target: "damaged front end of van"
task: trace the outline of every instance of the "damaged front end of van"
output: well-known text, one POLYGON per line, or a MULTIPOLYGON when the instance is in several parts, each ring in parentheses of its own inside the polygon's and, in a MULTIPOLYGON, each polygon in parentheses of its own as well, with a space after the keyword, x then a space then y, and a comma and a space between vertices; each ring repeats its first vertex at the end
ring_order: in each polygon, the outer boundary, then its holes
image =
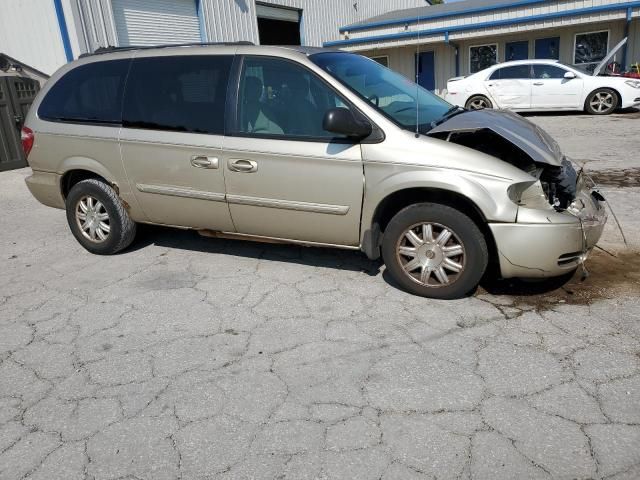
POLYGON ((563 155, 557 143, 549 134, 535 124, 512 112, 496 110, 478 110, 458 113, 428 131, 428 135, 491 155, 522 170, 531 175, 531 181, 516 183, 509 188, 508 197, 518 206, 516 221, 512 223, 488 223, 497 247, 502 277, 548 277, 561 275, 575 270, 587 257, 602 235, 607 218, 603 196, 598 191, 594 183, 581 169, 577 172, 571 161, 563 155))

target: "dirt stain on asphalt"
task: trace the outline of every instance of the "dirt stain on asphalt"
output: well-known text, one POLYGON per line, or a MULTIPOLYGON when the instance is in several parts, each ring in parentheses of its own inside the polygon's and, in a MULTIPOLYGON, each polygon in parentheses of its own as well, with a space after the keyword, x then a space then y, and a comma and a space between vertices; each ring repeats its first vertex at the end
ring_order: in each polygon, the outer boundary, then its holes
POLYGON ((640 187, 640 168, 632 168, 628 169, 614 169, 595 171, 587 171, 588 175, 595 181, 597 185, 616 187, 640 187))
POLYGON ((553 279, 537 282, 530 282, 517 279, 496 281, 488 285, 483 285, 482 290, 495 295, 510 295, 513 300, 513 307, 529 310, 543 311, 552 309, 559 305, 589 305, 600 299, 609 299, 633 296, 640 296, 640 252, 627 251, 615 254, 615 257, 601 250, 595 249, 585 264, 589 274, 584 280, 580 267, 571 279, 553 279))

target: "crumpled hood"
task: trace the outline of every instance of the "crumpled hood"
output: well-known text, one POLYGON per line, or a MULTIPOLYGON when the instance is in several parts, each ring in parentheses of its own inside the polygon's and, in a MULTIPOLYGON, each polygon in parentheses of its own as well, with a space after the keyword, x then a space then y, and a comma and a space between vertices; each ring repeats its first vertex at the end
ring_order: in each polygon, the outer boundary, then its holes
POLYGON ((561 167, 563 156, 558 143, 545 131, 532 122, 513 112, 506 110, 483 109, 468 111, 453 116, 449 119, 429 131, 428 135, 443 133, 489 129, 514 144, 531 157, 534 162, 561 167))

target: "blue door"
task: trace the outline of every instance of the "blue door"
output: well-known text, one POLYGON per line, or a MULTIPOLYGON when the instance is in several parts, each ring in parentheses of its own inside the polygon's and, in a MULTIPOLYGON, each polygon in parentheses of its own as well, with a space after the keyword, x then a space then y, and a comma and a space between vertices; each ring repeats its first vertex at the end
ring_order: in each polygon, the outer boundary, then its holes
POLYGON ((559 59, 559 49, 560 37, 551 37, 549 38, 541 38, 535 40, 535 59, 559 59))
POLYGON ((417 83, 424 88, 431 91, 435 90, 435 72, 434 51, 422 52, 417 55, 417 83))
POLYGON ((528 41, 519 41, 515 42, 510 42, 506 43, 505 48, 505 61, 524 60, 529 58, 528 51, 529 48, 528 41))

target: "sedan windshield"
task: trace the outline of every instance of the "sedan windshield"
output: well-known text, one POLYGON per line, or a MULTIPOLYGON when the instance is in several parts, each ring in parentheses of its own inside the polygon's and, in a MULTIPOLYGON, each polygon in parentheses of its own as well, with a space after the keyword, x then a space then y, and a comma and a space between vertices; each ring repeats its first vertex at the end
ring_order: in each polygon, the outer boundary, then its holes
POLYGON ((426 132, 445 117, 456 110, 449 103, 401 75, 368 58, 359 55, 340 52, 328 52, 311 55, 310 59, 316 64, 364 99, 371 103, 374 107, 401 127, 411 131, 426 132))
POLYGON ((566 67, 571 70, 574 70, 587 75, 593 75, 593 71, 596 65, 597 64, 570 65, 559 62, 556 64, 566 67))

